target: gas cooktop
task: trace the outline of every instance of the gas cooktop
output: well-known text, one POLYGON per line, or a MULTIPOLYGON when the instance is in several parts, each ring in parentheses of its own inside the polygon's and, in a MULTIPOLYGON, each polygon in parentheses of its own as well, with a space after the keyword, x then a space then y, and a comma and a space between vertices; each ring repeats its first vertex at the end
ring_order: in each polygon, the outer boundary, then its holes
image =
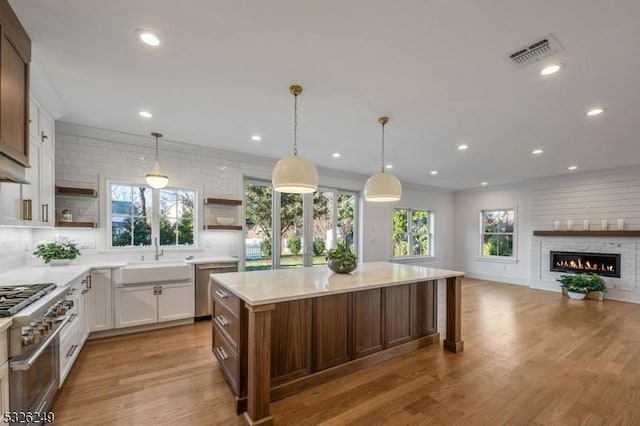
POLYGON ((28 284, 12 286, 0 286, 0 317, 5 317, 14 315, 21 310, 57 287, 55 283, 44 283, 40 284, 28 284))

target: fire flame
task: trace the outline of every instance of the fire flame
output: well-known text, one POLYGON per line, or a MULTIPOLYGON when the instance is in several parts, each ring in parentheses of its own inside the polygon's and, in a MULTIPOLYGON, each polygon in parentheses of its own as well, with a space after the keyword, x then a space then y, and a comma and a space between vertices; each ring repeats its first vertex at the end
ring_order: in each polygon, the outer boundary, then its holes
POLYGON ((565 260, 561 260, 556 262, 557 267, 574 269, 576 270, 597 271, 610 272, 614 272, 615 270, 613 265, 598 264, 594 262, 593 264, 588 261, 583 263, 582 259, 578 258, 577 261, 573 260, 569 261, 565 260))

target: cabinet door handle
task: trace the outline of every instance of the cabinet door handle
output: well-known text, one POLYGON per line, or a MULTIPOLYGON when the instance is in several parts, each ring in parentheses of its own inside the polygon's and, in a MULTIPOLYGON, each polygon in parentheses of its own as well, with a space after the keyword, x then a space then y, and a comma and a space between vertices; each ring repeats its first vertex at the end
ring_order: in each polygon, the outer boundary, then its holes
POLYGON ((222 347, 216 347, 216 349, 215 349, 219 356, 222 360, 227 360, 229 357, 222 347))
POLYGON ((158 293, 158 287, 154 287, 153 289, 154 293, 152 294, 157 295, 158 293))
POLYGON ((224 299, 228 297, 228 294, 220 290, 216 290, 215 293, 216 295, 222 299, 224 299))
POLYGON ((220 316, 216 316, 216 320, 218 321, 221 326, 226 326, 230 323, 229 322, 223 315, 218 315, 220 316))
POLYGON ((24 199, 22 202, 23 213, 22 214, 22 219, 27 221, 31 221, 32 219, 32 200, 30 199, 24 199))
POLYGON ((48 137, 43 130, 41 133, 42 143, 46 142, 45 141, 48 137))
POLYGON ((91 275, 88 275, 87 278, 87 287, 88 289, 92 289, 92 280, 91 275))
POLYGON ((78 347, 78 345, 72 345, 72 346, 68 352, 67 352, 66 356, 67 358, 72 357, 78 347))
POLYGON ((43 220, 42 218, 43 223, 44 222, 49 222, 48 218, 49 214, 48 215, 49 211, 48 204, 42 204, 41 212, 43 220))
POLYGON ((159 286, 158 289, 158 295, 162 295, 162 286, 159 286))

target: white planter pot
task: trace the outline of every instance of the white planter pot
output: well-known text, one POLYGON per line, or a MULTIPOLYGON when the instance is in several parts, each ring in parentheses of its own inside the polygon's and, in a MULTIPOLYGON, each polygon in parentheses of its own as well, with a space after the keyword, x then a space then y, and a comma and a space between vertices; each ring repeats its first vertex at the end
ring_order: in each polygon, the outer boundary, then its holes
POLYGON ((569 298, 577 300, 581 300, 585 299, 586 295, 587 294, 582 293, 578 293, 569 291, 567 293, 569 298))
POLYGON ((74 260, 72 259, 51 259, 49 263, 50 266, 63 266, 68 265, 74 260))

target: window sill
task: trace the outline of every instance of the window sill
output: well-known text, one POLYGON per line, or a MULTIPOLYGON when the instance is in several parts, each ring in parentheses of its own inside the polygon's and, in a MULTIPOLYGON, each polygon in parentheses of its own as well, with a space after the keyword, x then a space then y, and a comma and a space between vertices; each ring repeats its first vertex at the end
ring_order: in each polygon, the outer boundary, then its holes
POLYGON ((392 262, 400 263, 416 261, 435 261, 437 257, 433 256, 405 256, 403 257, 393 257, 389 260, 392 262))
MULTIPOLYGON (((97 254, 110 254, 144 252, 152 252, 155 250, 153 246, 146 246, 142 247, 137 247, 121 248, 115 247, 104 250, 99 250, 97 254)), ((194 247, 162 247, 162 246, 158 248, 167 252, 181 252, 190 251, 201 252, 205 249, 194 247)))
POLYGON ((519 259, 511 257, 502 257, 494 256, 490 257, 486 256, 478 256, 475 260, 487 262, 502 263, 511 264, 515 264, 519 263, 519 259))

